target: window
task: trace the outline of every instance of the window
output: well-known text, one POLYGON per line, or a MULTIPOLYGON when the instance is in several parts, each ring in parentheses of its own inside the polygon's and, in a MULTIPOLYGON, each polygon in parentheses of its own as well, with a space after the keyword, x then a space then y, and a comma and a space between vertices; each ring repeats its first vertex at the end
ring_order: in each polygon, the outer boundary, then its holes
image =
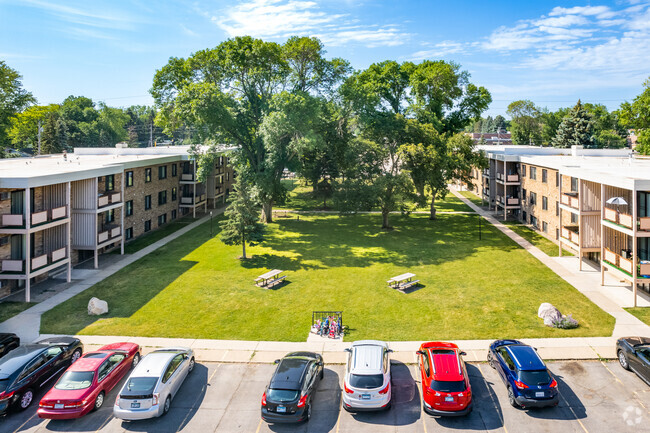
POLYGON ((132 216, 133 214, 133 200, 130 200, 126 202, 125 216, 132 216))
POLYGON ((166 213, 158 216, 158 226, 160 226, 164 225, 167 221, 167 217, 166 213))
POLYGON ((226 172, 226 181, 229 181, 229 172, 226 172))
POLYGON ((522 201, 526 201, 527 199, 527 191, 526 189, 522 189, 522 201))
POLYGON ((510 356, 506 348, 504 347, 499 347, 501 348, 497 349, 503 360, 509 369, 514 371, 515 369, 515 365, 510 356))
POLYGON ((159 173, 158 174, 159 179, 166 179, 167 177, 167 166, 165 165, 161 166, 159 166, 158 169, 159 173))
POLYGON ((530 205, 536 205, 536 193, 534 192, 530 192, 530 201, 529 199, 530 205))
POLYGON ((19 382, 26 378, 35 372, 46 363, 46 358, 45 354, 42 354, 30 362, 20 375, 17 380, 19 382))
POLYGON ((114 209, 111 209, 106 212, 105 222, 107 224, 111 223, 115 221, 115 213, 114 209))
POLYGON ((177 175, 177 171, 178 167, 177 164, 172 164, 171 167, 171 172, 172 177, 176 177, 177 175))
POLYGON ((523 164, 522 163, 521 168, 522 177, 526 177, 526 166, 527 165, 523 164))
POLYGON ((130 227, 125 230, 125 234, 126 240, 129 240, 133 238, 133 227, 130 227))
POLYGON ((126 183, 126 187, 132 187, 133 185, 133 171, 128 171, 127 170, 125 179, 126 183))
POLYGON ((58 346, 54 346, 49 348, 48 348, 46 352, 45 353, 46 362, 48 362, 53 359, 55 358, 63 352, 62 348, 58 346))
POLYGON ((425 350, 422 355, 421 361, 424 369, 427 376, 429 376, 430 372, 429 363, 429 359, 428 352, 429 351, 425 350))
POLYGON ((556 175, 556 187, 559 188, 560 184, 560 175, 559 171, 555 173, 556 175))
POLYGON ((150 210, 152 205, 151 200, 151 195, 147 195, 146 197, 145 195, 145 210, 150 210))
POLYGON ((571 177, 571 192, 578 192, 578 179, 574 177, 571 177))
POLYGON ((530 215, 530 223, 533 227, 537 229, 538 227, 538 221, 535 215, 530 215))
POLYGON ((527 215, 526 211, 523 211, 522 214, 522 218, 524 223, 528 222, 527 221, 527 215))
POLYGON ((151 172, 151 168, 146 168, 145 171, 145 181, 146 183, 151 182, 152 179, 150 178, 152 177, 151 172))
POLYGON ((559 203, 560 202, 556 201, 556 207, 555 205, 556 210, 555 212, 556 216, 559 216, 559 203))
POLYGON ((548 226, 547 222, 542 222, 542 230, 544 233, 548 233, 548 226))
POLYGON ((158 194, 158 207, 167 203, 167 192, 166 190, 164 191, 160 191, 158 194))
POLYGON ((223 166, 224 164, 224 157, 222 156, 219 157, 219 161, 218 165, 220 166, 223 166))
POLYGON ((113 191, 115 186, 114 183, 114 175, 107 175, 105 178, 105 190, 108 191, 113 191))
POLYGON ((532 167, 531 165, 530 170, 530 177, 532 180, 536 180, 536 167, 532 167))
POLYGON ((148 220, 144 222, 144 232, 147 232, 151 230, 151 220, 148 220))
POLYGON ((162 382, 165 383, 169 380, 174 373, 176 371, 183 360, 183 355, 176 355, 172 360, 165 371, 163 375, 162 382))
POLYGON ((177 212, 175 209, 171 211, 171 215, 170 220, 175 220, 177 217, 177 212))
POLYGON ((577 214, 571 213, 571 223, 573 224, 577 224, 578 222, 578 218, 577 214))
POLYGON ((548 210, 548 198, 545 196, 543 196, 542 199, 542 209, 544 210, 548 210))
POLYGON ((547 183, 548 179, 548 173, 546 169, 542 169, 542 181, 543 183, 547 183))
POLYGON ((175 187, 173 187, 171 191, 171 199, 172 201, 176 201, 177 199, 177 188, 175 187))

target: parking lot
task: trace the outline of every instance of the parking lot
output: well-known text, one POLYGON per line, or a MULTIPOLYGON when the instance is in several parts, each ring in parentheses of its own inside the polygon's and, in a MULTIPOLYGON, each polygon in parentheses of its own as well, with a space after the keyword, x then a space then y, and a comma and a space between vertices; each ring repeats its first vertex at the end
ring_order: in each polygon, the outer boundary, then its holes
POLYGON ((351 414, 341 409, 340 394, 344 365, 326 366, 325 377, 318 390, 314 403, 313 417, 309 423, 298 425, 269 425, 260 421, 260 399, 275 366, 266 364, 226 364, 214 363, 198 364, 173 401, 171 410, 165 417, 141 422, 123 422, 112 417, 112 407, 119 385, 109 395, 103 408, 78 420, 62 421, 41 420, 36 415, 36 403, 24 413, 12 413, 0 421, 0 432, 126 432, 251 432, 373 432, 432 432, 453 431, 522 433, 527 432, 650 432, 650 388, 632 373, 625 371, 615 362, 553 362, 548 365, 558 381, 561 398, 559 407, 535 410, 517 410, 508 405, 505 387, 494 370, 486 364, 468 364, 474 399, 474 411, 465 418, 434 418, 422 412, 419 375, 414 365, 393 363, 393 406, 388 412, 351 414))

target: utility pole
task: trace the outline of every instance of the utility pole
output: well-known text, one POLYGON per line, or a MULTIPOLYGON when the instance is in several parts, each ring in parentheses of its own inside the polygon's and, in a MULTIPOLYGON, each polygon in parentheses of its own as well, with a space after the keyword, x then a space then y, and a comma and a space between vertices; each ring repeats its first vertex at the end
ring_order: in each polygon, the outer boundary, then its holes
POLYGON ((39 120, 38 123, 38 148, 37 155, 41 155, 41 137, 42 131, 41 120, 39 120))

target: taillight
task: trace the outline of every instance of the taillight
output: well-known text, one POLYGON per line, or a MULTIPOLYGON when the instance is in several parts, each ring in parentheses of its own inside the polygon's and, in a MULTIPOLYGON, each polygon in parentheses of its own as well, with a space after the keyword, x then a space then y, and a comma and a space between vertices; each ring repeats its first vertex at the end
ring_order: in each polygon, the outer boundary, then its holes
POLYGON ((378 392, 380 394, 387 394, 389 390, 390 386, 390 383, 388 383, 385 387, 378 392))
POLYGON ((120 397, 119 394, 116 398, 115 402, 115 406, 119 406, 120 401, 120 397))
POLYGON ((14 395, 14 391, 7 393, 4 392, 0 394, 0 401, 3 401, 9 399, 14 395))
POLYGON ((153 399, 152 405, 158 405, 159 401, 159 393, 155 393, 154 392, 152 400, 153 399))
POLYGON ((77 408, 82 407, 85 403, 85 401, 78 401, 76 402, 71 402, 67 404, 64 405, 64 408, 68 409, 73 408, 77 408))
POLYGON ((54 406, 54 404, 53 403, 41 401, 39 404, 39 407, 46 408, 53 408, 54 406))
POLYGON ((301 397, 297 405, 297 407, 303 407, 305 406, 308 395, 305 395, 301 397))
POLYGON ((349 394, 353 394, 354 392, 353 390, 349 389, 345 383, 344 384, 344 388, 345 392, 349 394))
POLYGON ((529 388, 525 383, 515 380, 514 382, 518 389, 525 389, 529 388))
POLYGON ((558 385, 555 379, 552 379, 552 381, 549 386, 552 388, 557 388, 558 385))
POLYGON ((266 406, 267 402, 266 401, 266 393, 264 392, 261 400, 261 404, 262 406, 266 406))

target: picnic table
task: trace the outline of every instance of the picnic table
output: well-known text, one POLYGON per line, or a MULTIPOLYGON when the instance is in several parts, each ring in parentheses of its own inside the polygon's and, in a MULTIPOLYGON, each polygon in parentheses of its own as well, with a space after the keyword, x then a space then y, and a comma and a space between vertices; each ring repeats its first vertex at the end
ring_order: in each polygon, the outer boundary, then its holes
POLYGON ((287 276, 279 276, 285 271, 276 269, 265 273, 256 278, 255 281, 256 285, 260 287, 270 288, 281 283, 287 276))
POLYGON ((387 281, 390 287, 395 289, 402 290, 409 288, 418 284, 420 280, 412 280, 416 275, 412 273, 405 273, 392 278, 387 281))

